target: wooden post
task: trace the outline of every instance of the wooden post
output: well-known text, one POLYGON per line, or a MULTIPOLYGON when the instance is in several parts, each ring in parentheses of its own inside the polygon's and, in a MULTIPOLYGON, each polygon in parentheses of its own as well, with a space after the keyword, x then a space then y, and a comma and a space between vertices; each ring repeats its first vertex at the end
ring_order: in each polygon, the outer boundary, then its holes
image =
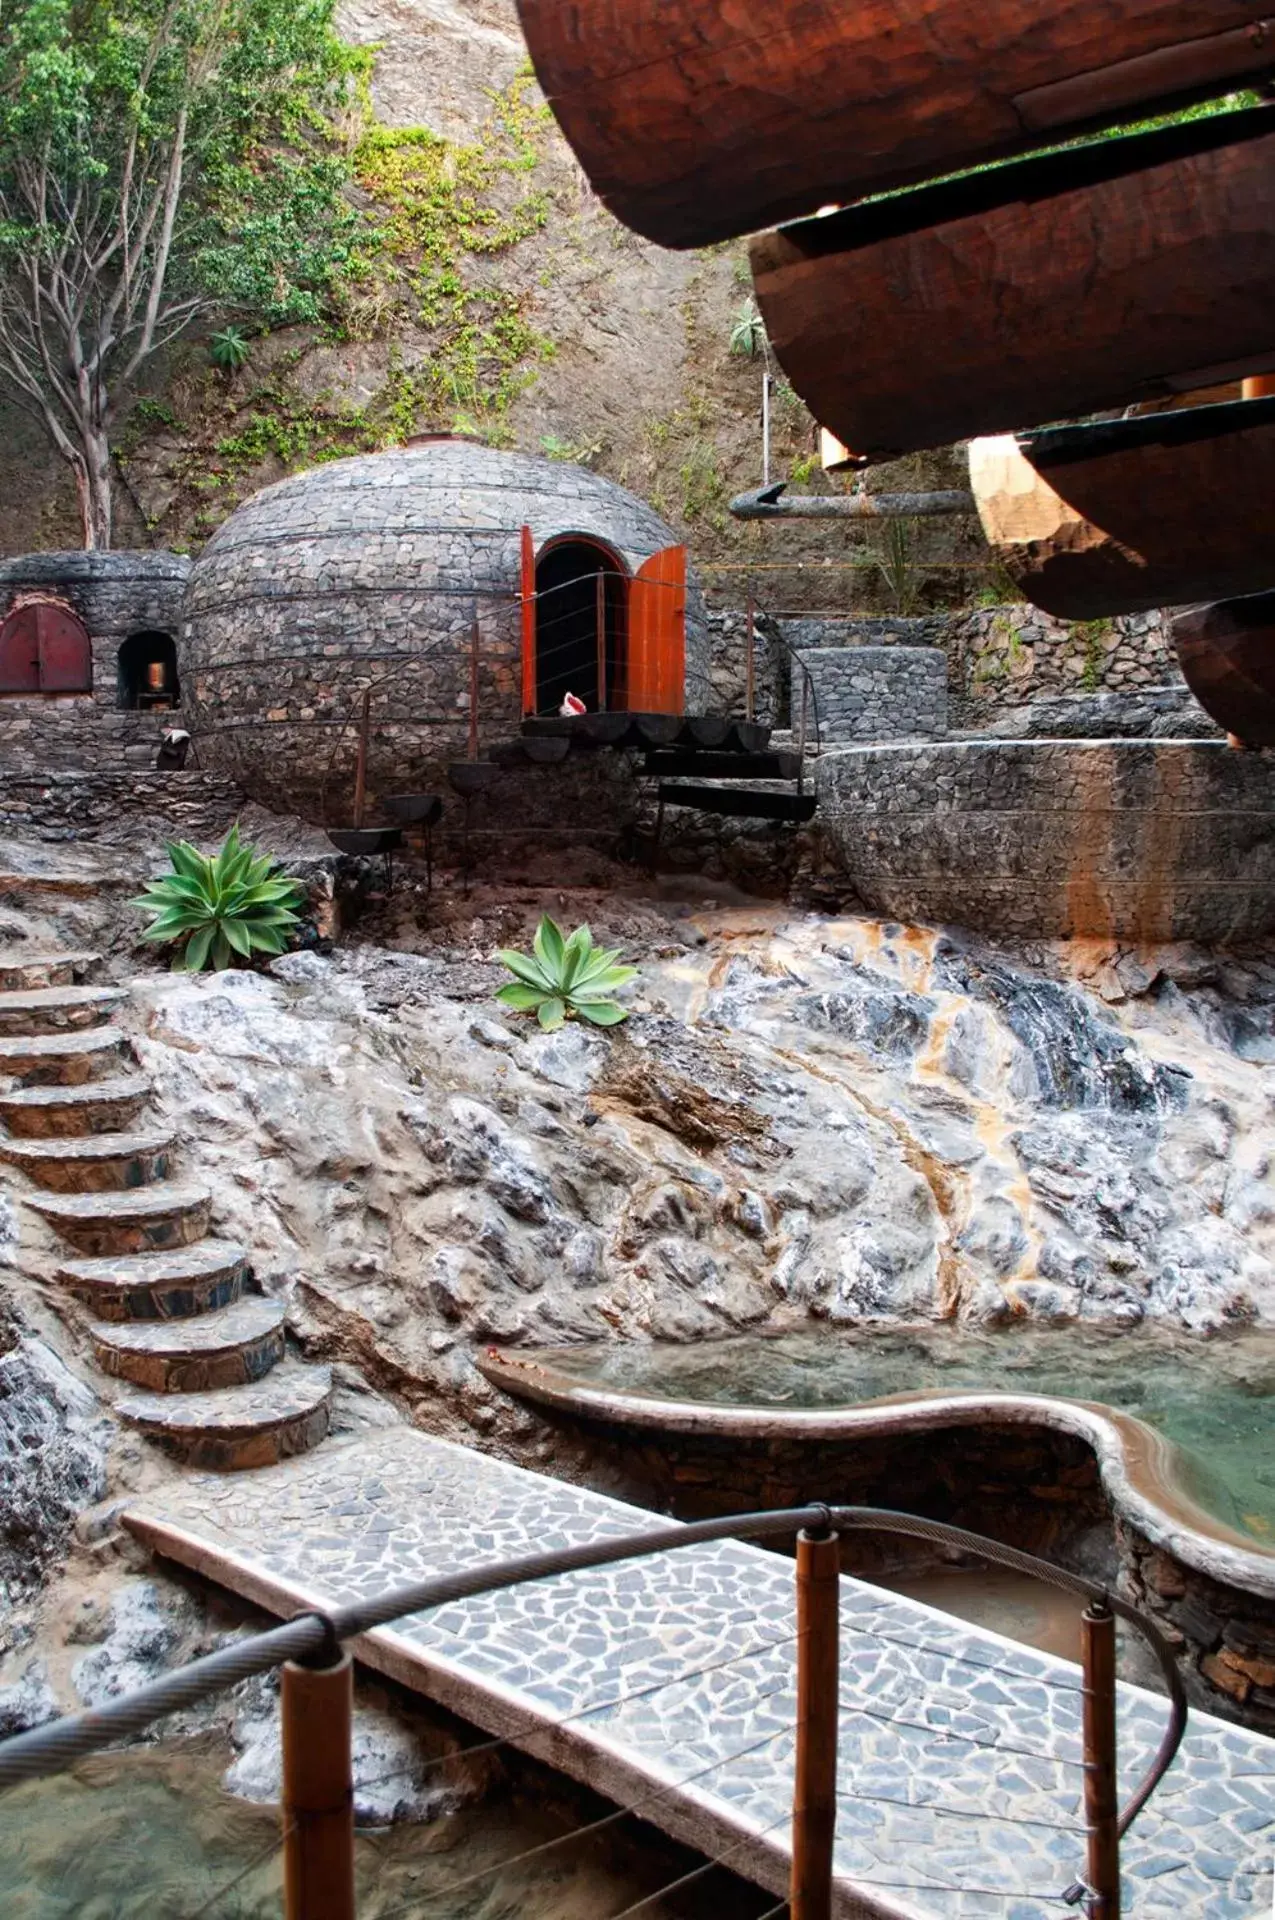
POLYGON ((748 724, 754 721, 755 696, 755 667, 754 663, 755 647, 755 604, 751 590, 747 599, 746 628, 746 672, 745 695, 745 717, 748 724))
POLYGON ((353 810, 353 824, 356 829, 363 827, 366 799, 366 786, 370 728, 370 707, 371 693, 369 689, 363 694, 358 743, 353 810))
POLYGON ((478 760, 478 703, 480 639, 478 617, 475 611, 472 628, 470 657, 468 757, 471 762, 478 760))
POLYGON ((353 1702, 352 1662, 348 1653, 333 1667, 309 1668, 290 1662, 283 1665, 281 1689, 283 1782, 284 1920, 355 1920, 351 1735, 353 1702))
POLYGON ((794 1783, 790 1920, 831 1920, 836 1798, 839 1703, 839 1540, 834 1533, 822 1538, 803 1531, 798 1537, 796 1574, 797 1596, 797 1736, 794 1783))
POLYGON ((1120 1886, 1116 1750, 1115 1619, 1103 1601, 1095 1601, 1082 1614, 1084 1789, 1087 1830, 1087 1879, 1092 1895, 1087 1911, 1091 1920, 1120 1920, 1120 1886))
POLYGON ((607 643, 606 620, 606 579, 603 571, 599 571, 596 577, 596 633, 597 655, 597 712, 607 712, 607 643))
POLYGON ((797 789, 800 794, 804 787, 804 762, 807 728, 809 693, 809 674, 803 663, 802 668, 802 694, 797 745, 799 760, 797 789))

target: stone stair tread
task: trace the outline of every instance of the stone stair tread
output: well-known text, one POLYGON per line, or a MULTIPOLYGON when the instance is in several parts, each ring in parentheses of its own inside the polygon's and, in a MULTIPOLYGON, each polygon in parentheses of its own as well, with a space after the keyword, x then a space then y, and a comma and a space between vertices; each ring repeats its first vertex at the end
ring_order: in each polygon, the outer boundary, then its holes
POLYGON ((0 1036, 0 1070, 11 1070, 9 1064, 14 1061, 36 1061, 120 1050, 126 1043, 126 1037, 118 1029, 100 1027, 47 1034, 0 1036))
POLYGON ((172 1130, 155 1129, 151 1131, 124 1131, 62 1137, 0 1137, 0 1157, 20 1162, 28 1159, 90 1162, 158 1152, 171 1149, 176 1141, 172 1130))
POLYGON ((43 1085, 0 1092, 0 1113, 13 1108, 35 1108, 93 1106, 113 1101, 149 1096, 151 1082, 139 1075, 100 1079, 77 1085, 43 1085))
POLYGON ((79 1281, 96 1285, 117 1285, 122 1288, 195 1280, 248 1259, 248 1249, 235 1242, 208 1236, 200 1241, 184 1247, 133 1254, 104 1256, 58 1261, 55 1277, 59 1280, 79 1281))
POLYGON ((228 1350, 259 1339, 282 1325, 287 1310, 283 1301, 247 1295, 232 1304, 208 1313, 181 1319, 117 1324, 101 1323, 93 1326, 94 1341, 118 1350, 161 1355, 206 1355, 228 1350))
POLYGON ((264 1379, 241 1386, 190 1394, 143 1393, 128 1396, 116 1403, 117 1415, 130 1423, 173 1438, 196 1438, 202 1435, 236 1436, 268 1431, 322 1407, 332 1392, 331 1368, 285 1361, 264 1379))
POLYGON ((31 951, 17 950, 0 950, 0 974, 13 970, 50 966, 71 966, 84 967, 100 963, 102 954, 91 950, 57 950, 37 948, 31 951))
POLYGON ((62 987, 27 989, 0 993, 0 1012, 13 1013, 28 1007, 37 1013, 47 1009, 98 1005, 113 1006, 123 1003, 129 997, 127 988, 84 985, 62 987))
POLYGON ((55 1222, 61 1219, 82 1222, 97 1220, 120 1222, 158 1217, 207 1204, 211 1198, 210 1189, 191 1183, 162 1182, 119 1192, 99 1192, 87 1194, 23 1194, 24 1201, 36 1211, 55 1222))

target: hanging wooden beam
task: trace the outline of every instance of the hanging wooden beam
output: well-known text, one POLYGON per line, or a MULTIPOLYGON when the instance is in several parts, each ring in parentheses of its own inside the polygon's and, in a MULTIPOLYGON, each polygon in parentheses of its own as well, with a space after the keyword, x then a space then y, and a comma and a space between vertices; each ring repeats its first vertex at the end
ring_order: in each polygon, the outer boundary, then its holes
POLYGON ((1136 112, 1148 103, 1200 98, 1275 67, 1275 31, 1252 0, 1058 0, 1043 12, 1037 0, 789 0, 775 7, 726 5, 714 0, 519 0, 520 19, 540 84, 595 190, 623 222, 666 247, 703 246, 870 193, 1019 151, 1067 129, 1136 112))
POLYGON ((862 458, 877 458, 1097 411, 1275 368, 1275 107, 1258 107, 1035 158, 810 221, 755 240, 752 253, 757 295, 775 353, 793 386, 819 420, 862 458))
POLYGON ((1239 745, 1275 747, 1275 592, 1266 592, 1214 604, 1189 608, 1175 617, 1170 628, 1181 666, 1190 689, 1203 708, 1239 745))
POLYGON ((733 518, 744 520, 763 520, 805 518, 879 519, 971 515, 977 510, 973 494, 961 488, 903 493, 866 493, 797 495, 785 497, 786 482, 775 482, 771 486, 733 497, 728 508, 733 518))
POLYGON ((1003 435, 972 441, 969 453, 970 477, 984 535, 1023 597, 1059 618, 1085 620, 1260 591, 1275 581, 1272 502, 1275 498, 1275 397, 1160 413, 1021 436, 1003 435))

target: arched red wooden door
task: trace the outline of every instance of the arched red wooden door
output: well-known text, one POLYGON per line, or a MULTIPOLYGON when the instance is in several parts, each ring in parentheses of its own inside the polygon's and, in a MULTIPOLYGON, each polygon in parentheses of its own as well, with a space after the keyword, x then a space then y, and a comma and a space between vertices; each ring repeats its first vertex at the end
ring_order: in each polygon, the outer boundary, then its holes
POLYGON ((92 661, 89 634, 74 613, 57 602, 37 600, 26 603, 10 613, 0 629, 0 693, 52 693, 92 691, 92 661))

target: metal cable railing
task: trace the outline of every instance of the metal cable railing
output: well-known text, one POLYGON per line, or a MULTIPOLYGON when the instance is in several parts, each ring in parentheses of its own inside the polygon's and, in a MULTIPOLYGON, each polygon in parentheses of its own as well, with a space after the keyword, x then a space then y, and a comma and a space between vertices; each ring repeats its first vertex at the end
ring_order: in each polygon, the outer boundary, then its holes
MULTIPOLYGON (((330 1864, 334 1833, 350 1825, 348 1719, 349 1659, 342 1645, 397 1619, 508 1588, 728 1539, 776 1539, 798 1533, 796 1632, 761 1637, 728 1653, 605 1695, 554 1719, 541 1718, 461 1752, 473 1756, 511 1743, 554 1760, 561 1729, 771 1654, 782 1668, 773 1685, 764 1671, 747 1688, 750 1708, 791 1694, 787 1648, 795 1654, 796 1718, 676 1773, 662 1765, 651 1784, 615 1810, 528 1851, 424 1892, 410 1911, 423 1911, 519 1860, 676 1801, 686 1790, 787 1738, 794 1741, 793 1880, 786 1907, 794 1920, 815 1920, 833 1883, 833 1836, 838 1802, 902 1808, 940 1820, 1047 1829, 1086 1843, 1086 1874, 1061 1891, 1036 1892, 1040 1900, 1084 1907, 1094 1920, 1118 1920, 1118 1844, 1173 1761, 1186 1724, 1186 1700, 1170 1649, 1152 1623, 1097 1582, 966 1530, 893 1510, 813 1504, 800 1508, 655 1527, 579 1546, 558 1548, 420 1581, 324 1613, 313 1611, 200 1659, 120 1699, 0 1743, 0 1791, 62 1771, 76 1761, 242 1681, 283 1665, 285 1778, 281 1843, 289 1866, 289 1920, 348 1910, 292 1895, 313 1881, 315 1845, 330 1864), (841 1606, 838 1536, 857 1531, 886 1532, 961 1551, 1048 1582, 1086 1601, 1084 1684, 1056 1683, 1080 1696, 1084 1726, 1084 1754, 1036 1753, 924 1718, 892 1712, 843 1695, 837 1647, 841 1606), (976 1751, 1015 1752, 1082 1770, 1085 1822, 953 1803, 906 1788, 897 1794, 836 1777, 837 1730, 843 1720, 861 1714, 976 1751), (1169 1722, 1153 1759, 1121 1812, 1116 1806, 1114 1623, 1119 1617, 1144 1637, 1160 1665, 1170 1700, 1169 1722), (319 1689, 307 1705, 310 1746, 325 1723, 315 1717, 315 1701, 345 1699, 345 1754, 336 1756, 346 1788, 334 1813, 329 1780, 321 1807, 306 1798, 306 1779, 314 1789, 315 1754, 299 1765, 291 1692, 319 1689)), ((1044 1685, 1039 1674, 942 1646, 856 1622, 857 1636, 1044 1685)), ((757 1845, 791 1816, 733 1838, 704 1864, 610 1918, 620 1920, 757 1845)), ((854 1884, 884 1888, 904 1884, 856 1872, 854 1884)), ((218 1901, 262 1863, 258 1858, 215 1896, 218 1901)), ((943 1891, 974 1895, 981 1889, 948 1880, 943 1891)), ((923 1877, 909 1883, 913 1893, 940 1885, 923 1877)), ((984 1889, 1008 1900, 1013 1888, 984 1889)))

